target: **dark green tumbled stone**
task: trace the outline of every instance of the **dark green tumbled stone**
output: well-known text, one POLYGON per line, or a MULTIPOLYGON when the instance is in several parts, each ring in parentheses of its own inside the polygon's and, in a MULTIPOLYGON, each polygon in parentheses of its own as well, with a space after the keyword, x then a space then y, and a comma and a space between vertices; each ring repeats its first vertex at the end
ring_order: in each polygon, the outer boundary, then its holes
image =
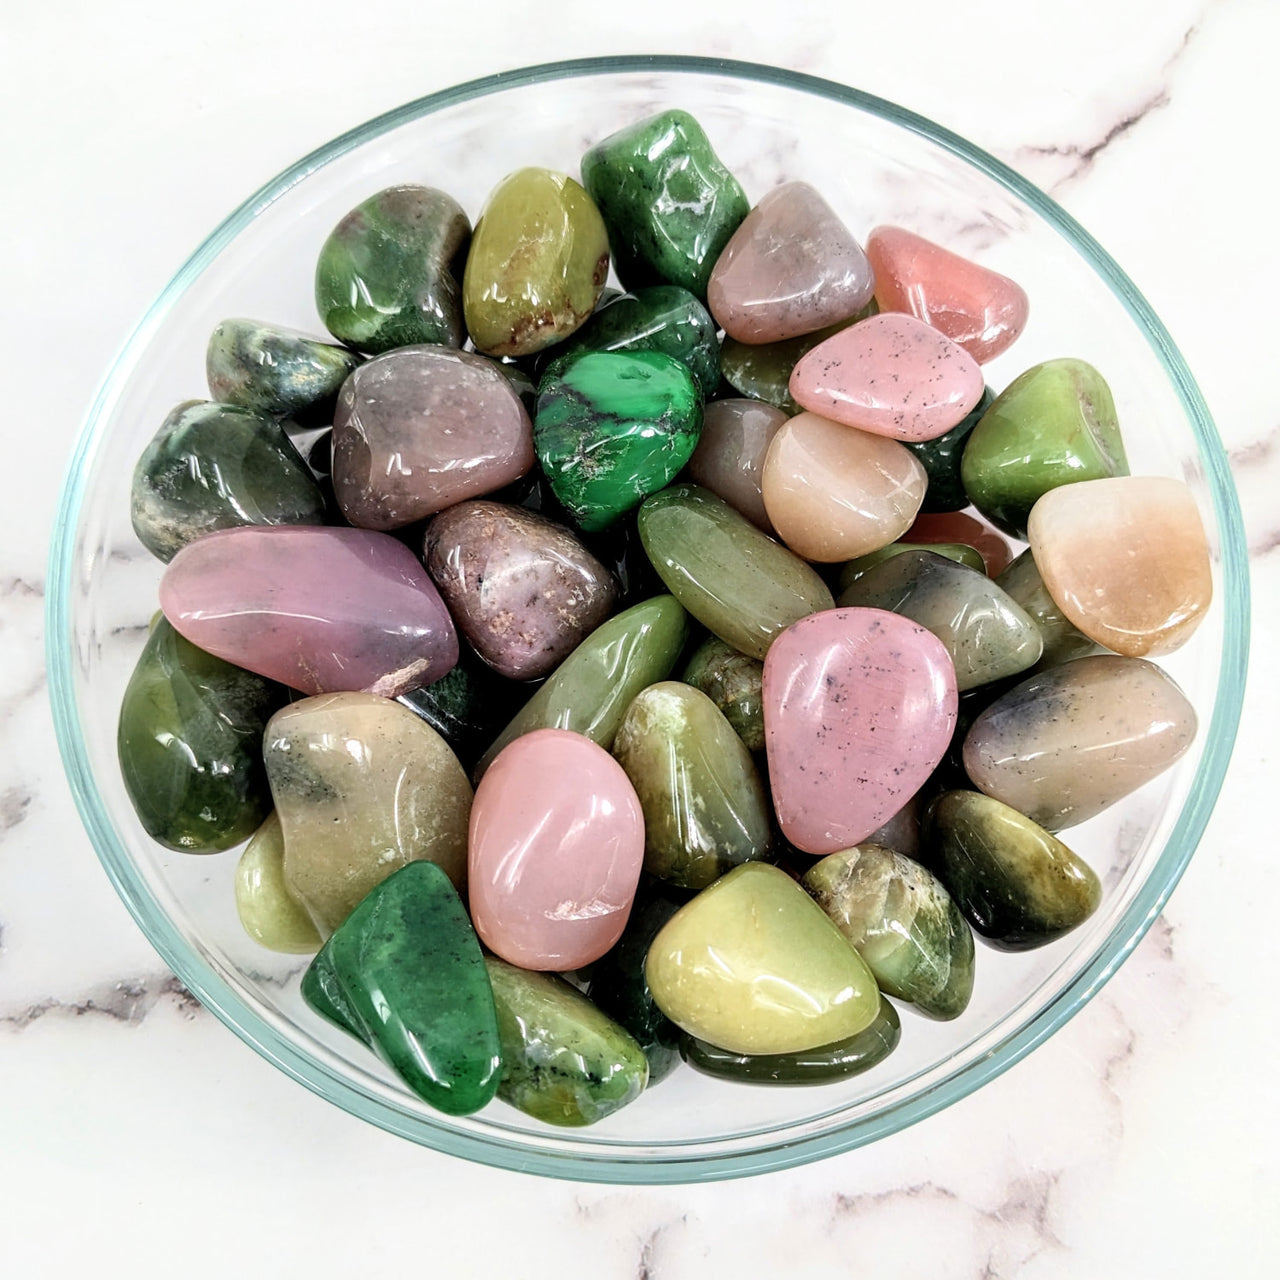
POLYGON ((968 438, 995 398, 991 387, 986 387, 979 403, 959 424, 941 436, 930 440, 904 442, 906 447, 913 452, 924 467, 928 477, 926 493, 920 510, 924 513, 939 513, 961 511, 970 504, 961 479, 961 461, 968 438))
POLYGON ((211 853, 233 847, 253 834, 271 811, 272 803, 262 756, 262 740, 267 721, 289 698, 285 688, 202 651, 179 635, 163 617, 156 620, 124 694, 118 725, 118 755, 125 787, 146 832, 166 847, 192 853, 211 853))
POLYGON ((687 663, 681 678, 708 696, 718 708, 749 750, 754 752, 765 750, 762 686, 763 663, 740 652, 713 635, 708 637, 697 649, 687 663))
POLYGON ((882 995, 875 1020, 867 1028, 839 1042, 800 1052, 765 1055, 747 1055, 719 1048, 693 1036, 682 1034, 679 1043, 680 1052, 685 1061, 701 1072, 719 1078, 759 1084, 795 1085, 816 1085, 855 1075, 867 1070, 886 1058, 898 1044, 900 1037, 900 1022, 896 1009, 882 995))
POLYGON ((717 258, 749 210, 749 202, 740 184, 718 158, 700 124, 685 111, 669 110, 617 131, 590 149, 581 159, 582 182, 603 214, 618 275, 628 289, 655 283, 679 284, 705 302, 707 282, 717 258))
POLYGON ((319 1013, 358 1035, 428 1104, 450 1115, 469 1115, 489 1102, 498 1089, 502 1064, 494 1000, 480 946, 458 894, 443 871, 431 862, 409 863, 370 892, 329 939, 303 979, 303 996, 319 1013))

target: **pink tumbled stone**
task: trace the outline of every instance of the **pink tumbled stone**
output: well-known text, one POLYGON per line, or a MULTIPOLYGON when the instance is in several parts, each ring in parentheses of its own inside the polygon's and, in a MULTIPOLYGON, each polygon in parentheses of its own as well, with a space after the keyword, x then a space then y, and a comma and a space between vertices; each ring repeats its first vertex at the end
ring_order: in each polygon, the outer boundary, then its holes
POLYGON ((469 823, 468 888, 472 920, 483 944, 503 959, 525 969, 562 971, 579 968, 599 958, 617 941, 627 920, 638 883, 644 852, 644 822, 639 800, 623 769, 607 752, 583 735, 560 729, 541 729, 516 739, 492 761, 476 792, 469 823))
POLYGON ((939 437, 957 425, 979 403, 985 387, 981 370, 973 358, 949 338, 911 315, 882 313, 868 318, 828 338, 803 356, 792 371, 789 388, 793 398, 804 408, 841 423, 901 441, 922 441, 939 437))
POLYGON ((211 533, 183 547, 169 565, 160 583, 160 608, 177 631, 198 647, 228 661, 310 695, 334 692, 367 692, 390 698, 442 678, 457 663, 458 643, 453 624, 433 583, 408 546, 385 534, 348 528, 247 526, 211 533))
POLYGON ((957 719, 957 693, 954 667, 946 649, 934 635, 902 616, 876 609, 846 608, 819 612, 794 623, 773 642, 763 666, 763 703, 768 767, 776 814, 784 836, 800 850, 822 856, 857 845, 897 814, 927 779, 946 751, 957 719))
POLYGON ((978 363, 985 363, 1005 351, 1024 330, 1030 306, 1025 291, 1014 281, 902 228, 878 227, 867 238, 867 253, 875 272, 877 300, 882 312, 906 312, 930 325, 964 348, 978 363))

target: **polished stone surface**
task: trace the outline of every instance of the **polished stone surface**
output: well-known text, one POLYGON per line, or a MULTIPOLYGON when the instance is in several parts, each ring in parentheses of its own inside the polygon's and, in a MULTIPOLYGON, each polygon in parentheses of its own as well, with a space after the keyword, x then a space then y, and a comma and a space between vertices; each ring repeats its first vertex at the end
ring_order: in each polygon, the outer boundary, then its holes
POLYGON ((761 492, 761 472, 769 446, 788 416, 781 409, 749 399, 717 400, 705 406, 700 441, 688 463, 688 474, 694 482, 716 494, 765 533, 774 533, 761 492))
POLYGON ((754 753, 765 749, 762 691, 763 663, 739 652, 715 636, 710 636, 691 654, 680 679, 705 693, 721 712, 749 750, 754 753))
POLYGON ((977 405, 951 430, 931 440, 906 442, 906 446, 924 466, 929 480, 921 512, 934 513, 961 511, 969 505, 970 500, 964 488, 961 473, 963 453, 972 432, 995 398, 990 386, 986 388, 977 405))
POLYGON ((1006 537, 975 513, 971 508, 965 511, 944 513, 921 513, 901 540, 929 546, 937 542, 966 545, 978 551, 984 563, 988 576, 994 577, 1010 564, 1015 553, 1006 537))
POLYGON ((1029 547, 1017 556, 995 579, 998 586, 1025 611, 1040 631, 1043 645, 1042 657, 1032 670, 1038 671, 1084 656, 1099 654, 1106 650, 1074 627, 1046 589, 1029 547))
POLYGON ((247 934, 262 946, 273 951, 295 954, 314 954, 324 941, 304 909, 288 890, 283 871, 284 843, 282 825, 273 811, 249 840, 237 863, 234 889, 237 914, 247 934))
POLYGON ((837 580, 838 591, 843 592, 870 570, 888 559, 914 551, 928 551, 985 574, 985 564, 981 555, 975 548, 959 543, 916 543, 900 540, 850 561, 841 567, 837 580))

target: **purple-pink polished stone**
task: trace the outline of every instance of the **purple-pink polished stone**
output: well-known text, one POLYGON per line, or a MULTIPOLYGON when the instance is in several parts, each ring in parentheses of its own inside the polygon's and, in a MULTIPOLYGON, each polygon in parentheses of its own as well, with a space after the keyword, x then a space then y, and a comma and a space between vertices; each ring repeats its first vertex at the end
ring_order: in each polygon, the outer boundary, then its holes
POLYGON ((957 690, 953 663, 941 642, 933 634, 903 616, 877 609, 843 608, 815 613, 793 624, 774 641, 763 664, 763 704, 768 768, 776 814, 783 834, 795 847, 818 856, 857 846, 901 810, 924 783, 945 754, 957 720, 957 690))
POLYGON ((411 550, 391 536, 374 531, 344 528, 249 526, 212 533, 185 546, 169 565, 160 584, 160 608, 177 631, 198 647, 235 664, 310 695, 359 690, 390 698, 440 679, 457 663, 458 643, 453 623, 433 583, 411 550))

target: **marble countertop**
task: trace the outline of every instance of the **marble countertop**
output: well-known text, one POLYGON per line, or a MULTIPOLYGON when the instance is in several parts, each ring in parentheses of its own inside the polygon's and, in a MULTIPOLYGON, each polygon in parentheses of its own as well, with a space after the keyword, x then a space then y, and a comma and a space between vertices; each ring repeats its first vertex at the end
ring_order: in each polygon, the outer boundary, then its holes
POLYGON ((480 15, 404 0, 226 1, 215 8, 121 0, 110 6, 49 3, 6 16, 0 179, 6 245, 0 343, 9 354, 0 550, 0 1273, 15 1277, 86 1274, 110 1257, 142 1276, 393 1274, 554 1277, 568 1269, 609 1280, 760 1276, 1123 1277, 1280 1272, 1280 1113, 1271 1079, 1280 1042, 1271 1014, 1280 932, 1242 907, 1277 899, 1280 875, 1263 802, 1274 783, 1278 683, 1267 642, 1280 624, 1280 397, 1274 380, 1280 184, 1262 125, 1276 110, 1261 61, 1280 44, 1280 7, 1262 0, 1098 0, 843 6, 795 0, 784 10, 760 3, 489 3, 480 15), (1162 315, 1199 379, 1231 457, 1242 498, 1253 566, 1257 655, 1234 762, 1202 846, 1165 913, 1114 980, 1052 1041, 975 1095, 892 1139, 812 1166, 741 1182, 661 1190, 541 1181, 450 1160, 365 1126, 288 1081, 203 1011, 165 970, 110 888, 73 809, 50 729, 42 656, 46 540, 64 462, 99 376, 148 303, 195 244, 246 193, 326 138, 402 101, 490 71, 569 56, 658 50, 763 60, 839 80, 900 102, 975 140, 1053 194, 1113 253, 1162 315))

